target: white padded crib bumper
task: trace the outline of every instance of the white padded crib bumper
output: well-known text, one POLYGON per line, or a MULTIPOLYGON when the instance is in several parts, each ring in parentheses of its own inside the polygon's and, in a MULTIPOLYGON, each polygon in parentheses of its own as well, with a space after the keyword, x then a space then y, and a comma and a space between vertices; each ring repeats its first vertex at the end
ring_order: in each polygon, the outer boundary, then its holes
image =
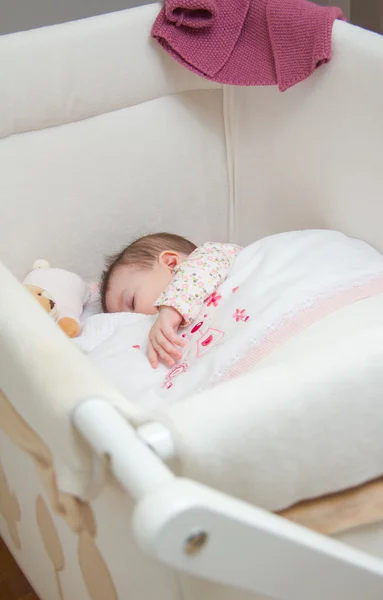
MULTIPOLYGON (((136 427, 153 420, 164 423, 172 435, 174 473, 269 510, 281 510, 296 502, 364 483, 382 475, 380 422, 371 418, 383 380, 383 296, 378 296, 334 314, 296 336, 265 359, 255 372, 148 416, 126 400, 55 327, 18 283, 36 258, 45 257, 51 265, 75 271, 89 281, 99 276, 105 255, 114 252, 136 235, 159 230, 175 231, 200 243, 209 239, 246 244, 270 234, 297 229, 333 229, 361 239, 382 252, 383 186, 383 38, 339 21, 333 28, 333 59, 304 82, 282 94, 275 88, 227 88, 196 77, 171 60, 150 38, 150 28, 160 7, 154 5, 0 38, 0 258, 0 366, 0 532, 42 600, 69 599, 196 600, 260 600, 275 589, 267 584, 246 592, 224 585, 227 580, 202 567, 195 577, 170 567, 139 550, 131 523, 136 500, 109 475, 71 422, 72 411, 89 398, 104 398, 136 427), (300 454, 292 415, 279 409, 297 394, 304 398, 334 442, 340 411, 356 410, 348 434, 349 448, 337 454, 322 441, 323 460, 319 466, 300 454), (284 476, 275 478, 251 417, 255 395, 267 403, 262 433, 269 428, 284 476), (292 444, 278 449, 278 436, 288 430, 292 444), (300 476, 292 481, 288 470, 293 463, 300 464, 300 476), (372 425, 358 428, 364 410, 372 425), (331 466, 344 464, 343 479, 331 466), (328 416, 323 411, 324 387, 327 394, 328 416)), ((344 528, 335 536, 348 544, 383 558, 383 525, 377 520, 357 529, 344 528)), ((273 597, 290 600, 317 598, 305 574, 297 573, 273 597)), ((361 586, 362 596, 355 587, 347 592, 348 600, 380 598, 361 586)))

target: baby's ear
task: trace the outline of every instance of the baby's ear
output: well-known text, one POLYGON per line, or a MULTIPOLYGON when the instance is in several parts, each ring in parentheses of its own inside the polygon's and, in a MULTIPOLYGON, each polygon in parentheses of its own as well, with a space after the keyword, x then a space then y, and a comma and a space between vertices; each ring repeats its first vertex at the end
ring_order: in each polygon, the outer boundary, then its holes
POLYGON ((177 252, 169 251, 171 250, 167 251, 163 251, 160 255, 159 258, 159 262, 164 265, 168 267, 169 269, 174 270, 174 268, 180 264, 181 260, 181 256, 177 252))

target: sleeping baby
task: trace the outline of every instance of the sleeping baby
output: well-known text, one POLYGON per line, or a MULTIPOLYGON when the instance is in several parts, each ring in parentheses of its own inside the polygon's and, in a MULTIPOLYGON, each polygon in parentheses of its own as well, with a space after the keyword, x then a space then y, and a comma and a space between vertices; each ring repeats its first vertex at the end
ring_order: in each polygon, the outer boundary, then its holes
POLYGON ((205 301, 214 293, 227 277, 235 257, 242 250, 238 245, 208 242, 197 248, 193 243, 180 236, 168 233, 157 233, 140 238, 111 258, 102 278, 101 291, 101 299, 104 312, 132 312, 158 316, 150 331, 147 351, 149 360, 153 368, 157 368, 159 359, 171 368, 182 356, 181 348, 185 346, 185 340, 177 335, 179 328, 188 326, 198 315, 205 301))
POLYGON ((90 316, 77 343, 93 362, 126 396, 142 406, 152 408, 171 403, 244 374, 254 369, 272 352, 291 338, 332 313, 359 301, 383 293, 383 256, 364 242, 335 231, 309 230, 283 233, 266 237, 243 248, 230 244, 208 242, 198 247, 180 236, 164 233, 146 236, 134 242, 109 261, 102 280, 101 292, 103 308, 106 314, 90 316))

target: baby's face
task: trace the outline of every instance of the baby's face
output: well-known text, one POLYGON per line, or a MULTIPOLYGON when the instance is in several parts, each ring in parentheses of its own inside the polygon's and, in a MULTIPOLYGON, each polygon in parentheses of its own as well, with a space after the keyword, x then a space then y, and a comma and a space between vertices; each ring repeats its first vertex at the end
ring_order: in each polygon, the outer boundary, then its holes
POLYGON ((132 312, 150 315, 157 314, 157 310, 154 304, 163 291, 171 281, 173 269, 166 264, 158 261, 152 269, 146 270, 131 266, 121 265, 117 267, 111 277, 108 291, 106 295, 106 305, 108 312, 132 312))

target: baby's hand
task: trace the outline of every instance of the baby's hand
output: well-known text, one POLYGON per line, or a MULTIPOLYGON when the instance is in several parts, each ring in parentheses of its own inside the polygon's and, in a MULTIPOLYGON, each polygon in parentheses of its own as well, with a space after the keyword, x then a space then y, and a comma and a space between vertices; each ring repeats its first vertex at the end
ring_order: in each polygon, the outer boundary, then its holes
POLYGON ((182 357, 182 353, 177 346, 184 347, 184 341, 176 335, 183 318, 180 313, 172 307, 162 306, 160 309, 159 315, 149 333, 148 358, 153 368, 157 368, 159 358, 170 367, 174 365, 176 361, 182 357))

